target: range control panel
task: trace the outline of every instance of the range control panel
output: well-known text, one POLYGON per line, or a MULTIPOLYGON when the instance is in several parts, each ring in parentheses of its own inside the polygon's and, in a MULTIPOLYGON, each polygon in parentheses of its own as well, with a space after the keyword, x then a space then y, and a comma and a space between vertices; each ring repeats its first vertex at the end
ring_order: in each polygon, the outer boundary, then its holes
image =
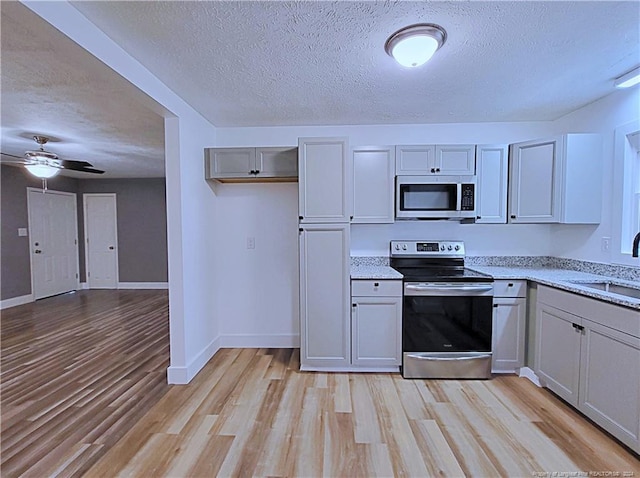
POLYGON ((391 241, 390 246, 390 250, 391 256, 406 256, 410 255, 415 256, 449 256, 464 257, 465 253, 464 245, 463 241, 391 241))

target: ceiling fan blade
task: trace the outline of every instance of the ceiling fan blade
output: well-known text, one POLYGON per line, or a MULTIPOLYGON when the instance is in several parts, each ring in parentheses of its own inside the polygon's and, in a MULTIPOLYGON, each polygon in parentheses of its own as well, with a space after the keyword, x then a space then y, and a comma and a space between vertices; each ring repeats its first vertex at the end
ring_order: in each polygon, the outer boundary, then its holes
MULTIPOLYGON (((23 163, 25 160, 26 159, 22 156, 19 156, 7 153, 1 152, 0 153, 3 156, 5 156, 18 159, 22 161, 23 163)), ((6 161, 12 161, 10 160, 6 159, 8 160, 6 161)))
POLYGON ((85 161, 69 160, 59 160, 60 163, 62 167, 67 169, 71 169, 74 167, 90 167, 94 166, 90 163, 85 161))
POLYGON ((72 161, 71 161, 71 164, 65 165, 63 163, 63 169, 81 172, 84 172, 98 174, 102 174, 105 172, 91 167, 87 167, 83 165, 73 164, 78 162, 72 161))

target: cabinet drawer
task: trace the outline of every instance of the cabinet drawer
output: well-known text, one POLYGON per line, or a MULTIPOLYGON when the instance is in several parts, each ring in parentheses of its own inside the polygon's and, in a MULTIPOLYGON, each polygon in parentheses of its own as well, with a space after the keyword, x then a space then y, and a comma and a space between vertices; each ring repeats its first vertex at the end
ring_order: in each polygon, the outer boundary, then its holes
POLYGON ((495 280, 494 283, 494 297, 526 297, 527 289, 527 282, 524 280, 495 280))
POLYGON ((371 296, 402 296, 402 281, 396 280, 372 280, 351 280, 351 292, 352 296, 371 296))

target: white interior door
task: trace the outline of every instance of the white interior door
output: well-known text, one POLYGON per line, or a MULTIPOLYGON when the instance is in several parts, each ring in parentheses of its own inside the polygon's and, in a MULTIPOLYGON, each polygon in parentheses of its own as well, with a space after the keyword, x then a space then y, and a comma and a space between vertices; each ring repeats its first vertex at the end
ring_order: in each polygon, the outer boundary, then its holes
POLYGON ((38 189, 27 188, 28 204, 28 215, 30 235, 30 247, 32 278, 32 289, 35 299, 43 298, 78 289, 78 258, 76 194, 48 190, 44 192, 38 189))
POLYGON ((85 250, 87 283, 89 288, 106 289, 117 289, 118 279, 117 224, 116 197, 115 193, 101 193, 99 194, 83 194, 85 235, 85 250))

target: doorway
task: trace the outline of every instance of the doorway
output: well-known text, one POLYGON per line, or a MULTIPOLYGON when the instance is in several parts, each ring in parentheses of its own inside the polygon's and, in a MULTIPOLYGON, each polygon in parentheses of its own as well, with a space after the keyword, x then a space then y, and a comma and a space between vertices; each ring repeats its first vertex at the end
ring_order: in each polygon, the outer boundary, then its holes
POLYGON ((83 194, 84 216, 85 251, 86 277, 87 284, 89 289, 116 289, 118 285, 118 261, 116 193, 87 193, 83 194))
POLYGON ((35 300, 71 291, 77 291, 79 284, 77 208, 76 194, 49 190, 45 192, 39 189, 27 188, 28 219, 30 235, 29 239, 32 283, 32 290, 35 300))

